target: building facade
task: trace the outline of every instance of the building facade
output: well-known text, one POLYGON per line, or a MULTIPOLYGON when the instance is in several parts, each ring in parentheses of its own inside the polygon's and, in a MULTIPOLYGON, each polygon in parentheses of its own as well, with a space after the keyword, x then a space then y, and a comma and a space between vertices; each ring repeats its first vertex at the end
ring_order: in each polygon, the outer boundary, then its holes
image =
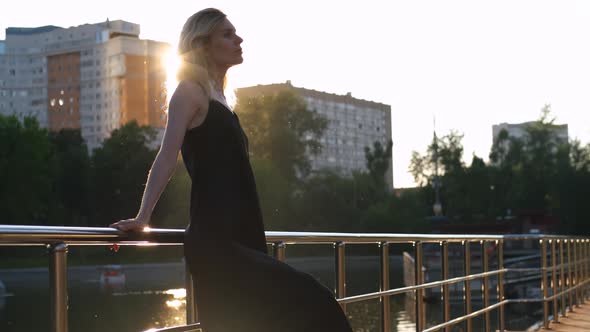
MULTIPOLYGON (((495 142, 499 135, 502 130, 506 130, 509 137, 520 139, 525 139, 527 132, 527 127, 535 124, 537 122, 531 121, 527 122, 518 124, 501 123, 497 125, 492 126, 493 139, 495 142)), ((566 123, 561 125, 553 125, 552 129, 554 134, 554 138, 562 142, 568 142, 568 126, 566 123)))
MULTIPOLYGON (((504 130, 506 131, 509 137, 515 138, 521 140, 526 139, 527 135, 527 127, 534 125, 537 122, 533 121, 528 122, 516 124, 502 123, 492 126, 493 142, 496 142, 501 132, 504 130)), ((569 141, 568 124, 563 124, 561 125, 552 125, 551 127, 553 134, 553 138, 559 143, 566 143, 569 141)))
MULTIPOLYGON (((345 95, 340 95, 303 88, 293 86, 290 81, 280 84, 260 85, 238 89, 236 94, 240 97, 252 97, 262 95, 271 95, 283 90, 290 90, 305 100, 309 109, 324 117, 328 120, 328 126, 323 136, 319 140, 322 145, 321 153, 317 155, 309 154, 312 170, 331 169, 345 176, 349 176, 355 171, 367 171, 365 153, 365 147, 373 147, 373 143, 378 141, 385 147, 391 139, 391 106, 384 104, 355 98, 349 93, 345 95)), ((386 181, 391 189, 393 189, 393 183, 392 162, 386 175, 386 181)))
POLYGON ((139 39, 140 27, 136 24, 120 20, 64 28, 49 26, 34 28, 6 28, 6 40, 0 41, 0 115, 15 115, 21 119, 27 116, 36 117, 42 126, 54 131, 58 131, 65 128, 80 129, 83 137, 91 150, 100 145, 104 139, 110 136, 111 131, 130 121, 136 120, 140 125, 148 125, 162 129, 166 122, 165 110, 167 97, 165 88, 166 74, 163 59, 169 51, 170 45, 166 43, 139 39))

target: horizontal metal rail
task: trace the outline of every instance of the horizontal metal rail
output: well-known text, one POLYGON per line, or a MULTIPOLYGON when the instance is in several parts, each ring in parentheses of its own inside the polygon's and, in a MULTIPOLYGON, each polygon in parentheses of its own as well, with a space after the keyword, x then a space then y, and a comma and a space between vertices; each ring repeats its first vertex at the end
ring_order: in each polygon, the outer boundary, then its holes
POLYGON ((202 331, 202 328, 200 323, 196 323, 194 324, 189 324, 187 325, 170 327, 158 329, 150 329, 149 332, 189 332, 202 331))
POLYGON ((368 300, 378 298, 385 296, 389 296, 416 291, 417 290, 430 288, 473 280, 489 276, 497 275, 508 271, 508 269, 502 269, 502 270, 480 273, 462 277, 458 277, 437 281, 425 283, 419 285, 403 287, 384 291, 376 292, 353 296, 338 299, 339 302, 344 303, 348 303, 368 300))
MULTIPOLYGON (((512 235, 492 235, 384 234, 378 233, 364 234, 306 232, 266 232, 267 241, 273 245, 275 258, 285 260, 285 246, 296 244, 324 244, 333 246, 335 262, 335 292, 337 300, 345 310, 348 303, 377 299, 381 301, 382 331, 387 332, 391 331, 390 295, 414 292, 417 312, 416 331, 423 332, 446 330, 466 320, 467 331, 472 331, 471 319, 481 315, 485 316, 485 330, 490 331, 490 311, 499 310, 499 330, 504 331, 504 307, 510 303, 544 302, 544 325, 548 324, 551 310, 554 321, 559 319, 559 306, 564 316, 566 306, 570 308, 585 300, 589 292, 590 274, 590 239, 584 237, 534 234, 512 235), (346 244, 377 244, 381 248, 380 291, 346 297, 346 244), (459 243, 462 247, 465 275, 425 283, 423 264, 425 252, 422 246, 427 243, 440 245, 442 276, 449 276, 449 243, 459 243), (389 243, 405 243, 414 245, 416 254, 414 266, 416 284, 393 289, 389 288, 389 243), (521 257, 529 259, 538 257, 540 266, 532 268, 508 268, 504 266, 507 261, 515 262, 520 259, 505 260, 503 247, 507 242, 522 242, 539 243, 540 254, 521 257), (543 290, 543 298, 531 298, 505 299, 503 285, 511 283, 505 279, 508 273, 525 273, 529 281, 541 280, 539 287, 543 290), (445 321, 426 328, 422 298, 425 288, 442 287, 445 321), (449 284, 464 283, 465 315, 451 318, 449 307, 449 284), (472 312, 470 281, 481 280, 484 308, 472 312), (497 300, 494 304, 489 304, 489 277, 498 277, 497 300), (478 245, 480 251, 473 250, 475 257, 481 257, 482 273, 470 273, 473 262, 471 244, 478 245), (489 263, 490 249, 497 252, 497 263, 489 263), (490 265, 496 266, 496 270, 489 270, 490 265), (493 243, 495 247, 487 246, 493 243)), ((0 246, 48 246, 51 254, 50 266, 52 301, 51 305, 52 331, 67 332, 67 300, 66 259, 68 246, 121 245, 139 246, 182 245, 184 241, 184 230, 150 228, 140 232, 126 233, 110 228, 0 225, 0 246)), ((193 301, 194 293, 191 275, 187 272, 187 325, 151 330, 161 332, 172 332, 206 330, 197 323, 197 311, 193 301)))

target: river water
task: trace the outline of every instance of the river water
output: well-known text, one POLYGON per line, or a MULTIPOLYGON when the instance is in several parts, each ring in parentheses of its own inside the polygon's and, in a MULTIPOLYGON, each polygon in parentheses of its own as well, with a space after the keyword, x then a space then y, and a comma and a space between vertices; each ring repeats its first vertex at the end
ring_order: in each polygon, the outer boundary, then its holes
MULTIPOLYGON (((100 332, 105 331, 144 331, 155 328, 185 324, 184 266, 180 258, 177 262, 123 265, 120 270, 125 276, 125 283, 108 287, 100 280, 104 270, 104 266, 78 266, 68 268, 69 306, 69 323, 70 331, 100 332)), ((30 268, 26 269, 0 269, 0 279, 6 287, 6 294, 0 298, 0 332, 49 331, 49 308, 48 273, 47 268, 30 268)), ((347 258, 347 295, 354 295, 378 290, 379 270, 377 257, 355 256, 347 258)), ((367 332, 380 331, 380 304, 378 299, 347 305, 347 313, 355 332, 367 332)), ((334 259, 330 257, 304 257, 287 259, 288 263, 311 274, 327 286, 334 289, 334 259)), ((415 331, 413 298, 403 294, 391 297, 392 332, 415 331)), ((538 313, 540 306, 529 305, 516 307, 510 306, 506 309, 507 328, 524 330, 539 319, 538 313)), ((426 305, 428 327, 442 322, 441 302, 434 300, 426 305)), ((401 256, 391 256, 391 287, 402 287, 401 256)), ((451 305, 452 318, 464 313, 463 303, 459 301, 451 305)), ((483 318, 473 319, 474 331, 482 331, 483 318)), ((497 313, 491 313, 493 331, 497 326, 497 313)), ((465 326, 461 324, 454 327, 451 331, 465 331, 465 326)), ((473 310, 481 309, 482 304, 475 299, 473 310)))

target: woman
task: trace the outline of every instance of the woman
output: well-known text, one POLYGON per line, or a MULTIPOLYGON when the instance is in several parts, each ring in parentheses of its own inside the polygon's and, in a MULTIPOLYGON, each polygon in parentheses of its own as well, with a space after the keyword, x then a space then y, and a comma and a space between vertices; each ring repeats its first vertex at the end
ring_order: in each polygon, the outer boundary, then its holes
POLYGON ((352 331, 343 312, 330 291, 310 276, 268 256, 260 207, 253 175, 248 159, 247 138, 239 123, 238 116, 229 108, 223 93, 226 72, 232 66, 242 63, 241 39, 231 23, 222 12, 216 9, 205 9, 191 16, 186 22, 180 35, 179 52, 185 60, 179 74, 179 84, 170 101, 167 126, 160 150, 151 168, 139 212, 135 218, 120 221, 110 225, 122 231, 140 230, 147 226, 153 209, 172 173, 180 150, 193 183, 191 194, 190 224, 186 232, 184 251, 187 263, 195 281, 196 299, 200 319, 205 332, 256 331, 298 331, 345 332, 352 331))

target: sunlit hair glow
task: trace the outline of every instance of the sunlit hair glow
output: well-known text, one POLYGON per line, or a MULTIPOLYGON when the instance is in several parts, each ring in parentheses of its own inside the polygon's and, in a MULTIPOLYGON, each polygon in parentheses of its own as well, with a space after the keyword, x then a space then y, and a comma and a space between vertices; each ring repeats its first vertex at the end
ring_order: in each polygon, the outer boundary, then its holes
MULTIPOLYGON (((210 37, 215 29, 226 17, 224 13, 217 9, 213 8, 206 8, 190 16, 183 27, 178 45, 178 53, 181 59, 181 63, 177 75, 178 81, 187 80, 195 81, 201 85, 209 98, 211 95, 211 84, 209 72, 209 64, 207 51, 205 47, 210 41, 210 37)), ((224 79, 224 87, 225 85, 225 77, 224 79)))

